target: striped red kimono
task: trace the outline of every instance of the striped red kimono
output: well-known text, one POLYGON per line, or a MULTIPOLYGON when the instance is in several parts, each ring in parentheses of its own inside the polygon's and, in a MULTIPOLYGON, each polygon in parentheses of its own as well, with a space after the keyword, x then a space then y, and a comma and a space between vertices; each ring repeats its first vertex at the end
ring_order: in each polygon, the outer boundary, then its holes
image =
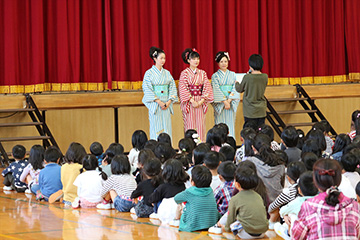
POLYGON ((205 115, 207 111, 209 103, 213 102, 213 93, 211 85, 208 79, 205 71, 198 69, 195 70, 195 74, 190 68, 186 68, 186 69, 182 71, 180 76, 179 83, 180 107, 181 107, 184 123, 184 127, 185 131, 189 129, 195 129, 198 133, 200 137, 201 141, 205 142, 206 138, 205 115), (191 105, 190 100, 193 97, 197 102, 204 98, 205 102, 200 106, 196 108, 191 105))

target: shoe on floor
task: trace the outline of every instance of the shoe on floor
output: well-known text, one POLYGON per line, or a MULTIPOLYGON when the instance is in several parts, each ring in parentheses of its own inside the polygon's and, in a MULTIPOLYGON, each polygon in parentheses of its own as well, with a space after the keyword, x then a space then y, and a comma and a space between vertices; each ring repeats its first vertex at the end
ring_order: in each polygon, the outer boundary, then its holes
POLYGON ((157 213, 153 213, 149 215, 149 218, 152 219, 159 219, 158 214, 157 213))
POLYGON ((216 225, 211 227, 208 229, 208 231, 209 233, 214 234, 220 234, 218 235, 222 234, 222 228, 216 225))
POLYGON ((131 215, 132 214, 136 214, 135 208, 133 206, 130 210, 131 215))
POLYGON ((4 185, 3 190, 7 191, 11 191, 14 189, 10 186, 5 186, 4 185))
POLYGON ((80 206, 80 198, 78 197, 76 197, 72 203, 72 208, 75 209, 79 208, 80 206))
POLYGON ((31 190, 30 189, 26 189, 25 192, 25 194, 32 194, 31 190))
POLYGON ((179 227, 180 221, 181 220, 177 220, 173 219, 175 220, 170 221, 169 225, 173 227, 179 227))
POLYGON ((49 199, 48 200, 49 203, 53 203, 60 200, 60 198, 64 197, 63 196, 63 192, 62 190, 58 190, 58 191, 50 195, 49 199))
POLYGON ((274 224, 274 229, 275 233, 281 237, 286 240, 291 240, 291 238, 288 234, 288 228, 286 223, 282 224, 279 222, 278 222, 274 224))
POLYGON ((96 206, 97 209, 109 210, 113 208, 113 204, 108 202, 109 203, 101 203, 96 206))

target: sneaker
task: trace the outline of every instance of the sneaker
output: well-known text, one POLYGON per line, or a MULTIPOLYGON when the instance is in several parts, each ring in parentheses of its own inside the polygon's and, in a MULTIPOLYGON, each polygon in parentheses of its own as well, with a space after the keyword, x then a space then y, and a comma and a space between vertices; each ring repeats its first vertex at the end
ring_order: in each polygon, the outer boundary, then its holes
POLYGON ((158 214, 157 213, 153 213, 149 215, 149 218, 152 219, 159 219, 158 214))
POLYGON ((180 221, 181 220, 177 220, 173 219, 175 220, 170 221, 169 225, 173 227, 179 227, 180 221))
POLYGON ((46 198, 42 195, 42 194, 40 190, 38 190, 36 194, 36 199, 37 201, 41 201, 42 200, 46 198))
POLYGON ((113 204, 108 202, 109 203, 101 203, 96 206, 97 209, 100 209, 109 210, 113 208, 113 204))
POLYGON ((130 210, 131 215, 132 214, 136 214, 135 208, 133 206, 130 210))
POLYGON ((216 225, 213 226, 208 229, 209 234, 210 233, 213 234, 220 234, 218 235, 222 234, 222 228, 216 225))
POLYGON ((25 192, 25 194, 32 194, 31 190, 30 189, 26 189, 25 192))
POLYGON ((49 199, 48 200, 49 203, 56 203, 54 202, 61 200, 59 199, 63 197, 63 192, 62 190, 58 190, 58 191, 50 195, 49 199))
POLYGON ((269 220, 269 230, 274 230, 274 226, 276 222, 270 222, 269 220))
POLYGON ((238 221, 233 222, 235 223, 230 224, 230 228, 234 235, 237 235, 240 230, 243 229, 242 224, 238 221))
POLYGON ((5 186, 4 185, 3 190, 7 191, 11 191, 14 189, 10 186, 5 186))
POLYGON ((72 203, 72 208, 75 209, 79 208, 80 204, 80 198, 78 197, 76 197, 74 201, 72 203))
POLYGON ((291 238, 288 233, 287 223, 286 225, 286 223, 282 224, 279 222, 278 222, 274 224, 274 229, 275 233, 281 237, 286 240, 291 240, 291 238))

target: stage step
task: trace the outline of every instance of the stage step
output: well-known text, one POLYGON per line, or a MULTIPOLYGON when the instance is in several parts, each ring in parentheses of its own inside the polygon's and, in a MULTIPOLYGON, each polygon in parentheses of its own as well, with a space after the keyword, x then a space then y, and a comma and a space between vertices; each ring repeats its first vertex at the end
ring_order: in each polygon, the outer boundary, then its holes
POLYGON ((278 111, 276 112, 280 115, 289 114, 295 114, 310 113, 315 113, 318 111, 316 110, 290 110, 286 111, 278 111))
POLYGON ((7 113, 22 112, 31 112, 36 110, 32 108, 20 108, 18 109, 0 109, 0 113, 7 113))
POLYGON ((268 99, 269 102, 288 102, 301 101, 305 101, 309 99, 307 98, 276 98, 272 99, 268 99))
POLYGON ((14 137, 0 138, 0 142, 17 141, 35 140, 42 140, 49 139, 52 137, 46 136, 30 136, 26 137, 14 137))
POLYGON ((40 122, 21 122, 19 123, 0 123, 0 127, 10 127, 25 126, 32 126, 41 125, 44 123, 40 122))
POLYGON ((289 123, 285 125, 289 126, 293 126, 295 127, 302 126, 312 126, 316 123, 312 122, 306 122, 302 123, 289 123))

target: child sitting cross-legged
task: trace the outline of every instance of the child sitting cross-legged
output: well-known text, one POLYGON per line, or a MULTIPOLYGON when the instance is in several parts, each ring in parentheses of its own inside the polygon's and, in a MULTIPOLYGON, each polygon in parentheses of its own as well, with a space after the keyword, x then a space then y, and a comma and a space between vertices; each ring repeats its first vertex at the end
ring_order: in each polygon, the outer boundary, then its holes
POLYGON ((235 188, 240 192, 231 198, 228 210, 229 212, 226 224, 225 226, 220 225, 220 227, 225 228, 225 231, 231 231, 240 238, 250 239, 255 238, 263 238, 265 234, 264 234, 268 229, 268 223, 266 211, 263 201, 260 195, 253 190, 258 185, 259 179, 255 171, 249 168, 238 168, 235 173, 235 188))
MULTIPOLYGON (((179 231, 185 231, 190 232, 205 229, 207 229, 212 226, 215 225, 219 218, 219 214, 217 208, 216 202, 210 184, 212 180, 212 175, 209 169, 204 166, 198 165, 192 169, 191 187, 182 192, 178 193, 174 198, 175 202, 179 204, 186 202, 181 217, 179 224, 179 231)), ((176 225, 174 224, 170 223, 170 225, 176 225)))

